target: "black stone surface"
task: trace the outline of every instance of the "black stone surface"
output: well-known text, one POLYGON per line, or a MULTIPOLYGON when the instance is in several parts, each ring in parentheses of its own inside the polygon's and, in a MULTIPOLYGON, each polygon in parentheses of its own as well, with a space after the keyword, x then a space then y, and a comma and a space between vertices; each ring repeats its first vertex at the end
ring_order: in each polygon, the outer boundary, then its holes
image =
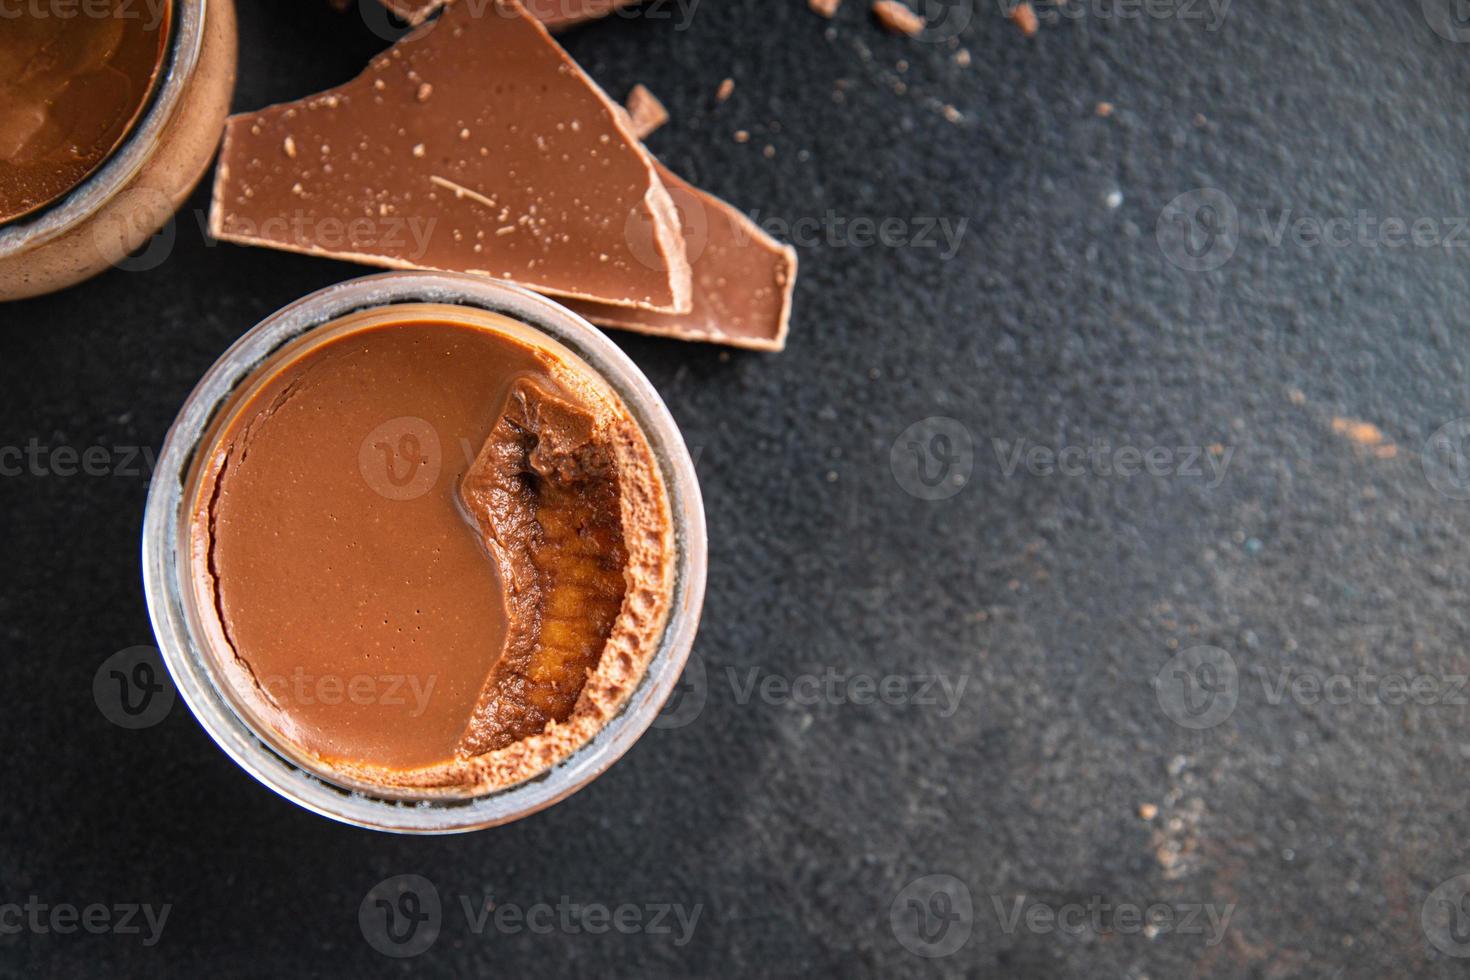
MULTIPOLYGON (((162 937, 44 933, 0 907, 0 976, 39 976, 1232 976, 1461 976, 1466 852, 1466 555, 1470 486, 1431 434, 1470 411, 1465 314, 1470 288, 1470 50, 1447 2, 1067 4, 1027 40, 990 0, 938 17, 938 42, 887 37, 854 0, 828 25, 797 0, 702 0, 576 30, 566 45, 615 96, 644 81, 674 115, 650 145, 689 178, 788 228, 803 218, 967 221, 957 249, 854 244, 851 224, 806 243, 789 350, 771 357, 620 334, 696 446, 711 528, 710 589, 687 708, 581 794, 520 824, 458 838, 403 839, 337 826, 276 797, 236 768, 179 704, 155 728, 123 731, 93 703, 92 675, 114 651, 151 641, 137 559, 147 473, 125 473, 125 446, 157 447, 187 391, 229 343, 267 313, 357 268, 203 239, 204 191, 191 198, 167 262, 145 273, 112 272, 62 295, 0 307, 0 445, 39 448, 41 463, 0 479, 4 709, 0 714, 0 903, 171 905, 162 937), (422 956, 394 961, 367 943, 357 913, 370 888, 399 873, 426 876, 443 899, 442 932, 422 956), (460 900, 478 906, 634 905, 644 926, 662 902, 699 916, 691 934, 594 932, 598 914, 552 912, 550 932, 472 927, 460 900), (965 684, 956 706, 909 694, 853 705, 858 678, 924 676, 965 684), (974 467, 943 501, 911 495, 917 460, 935 475, 969 438, 974 467), (1109 447, 1072 476, 1007 456, 1016 447, 1109 447), (105 447, 111 476, 60 476, 55 449, 105 447), (1155 474, 1117 475, 1113 450, 1157 448, 1155 474), (1102 905, 1158 906, 1174 918, 1147 932, 1102 905), (1332 244, 1308 245, 1290 224, 1347 217, 1332 244), (902 437, 912 423, 952 417, 946 444, 902 437), (1171 657, 1206 645, 1223 655, 1181 677, 1171 657), (1389 218, 1420 223, 1420 244, 1390 246, 1389 218), (847 683, 785 696, 780 684, 833 673, 847 683), (1190 198, 1159 226, 1170 200, 1205 187, 1224 195, 1190 198), (1391 673, 1421 684, 1399 704, 1391 673), (729 103, 713 97, 724 76, 738 83, 729 103)), ((307 0, 246 0, 238 109, 298 97, 351 77, 383 43, 361 20, 307 0)))

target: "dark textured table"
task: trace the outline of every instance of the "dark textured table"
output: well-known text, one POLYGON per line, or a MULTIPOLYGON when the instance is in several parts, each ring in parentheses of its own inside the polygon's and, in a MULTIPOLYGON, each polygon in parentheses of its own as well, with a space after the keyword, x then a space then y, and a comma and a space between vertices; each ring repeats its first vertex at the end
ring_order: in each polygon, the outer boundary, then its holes
MULTIPOLYGON (((938 16, 928 41, 885 36, 855 0, 829 25, 796 0, 663 3, 566 36, 568 48, 617 97, 641 80, 667 102, 674 120, 650 142, 675 168, 799 240, 803 267, 789 349, 775 357, 619 334, 697 448, 711 536, 709 600, 687 687, 630 755, 579 795, 520 824, 457 838, 403 839, 335 825, 269 793, 216 749, 180 702, 159 725, 125 731, 98 710, 92 678, 114 652, 151 642, 137 558, 148 458, 201 372, 243 331, 285 302, 360 271, 348 265, 206 242, 195 193, 164 263, 0 310, 0 444, 0 502, 7 559, 0 571, 5 709, 0 715, 0 975, 871 976, 1463 976, 1470 948, 1466 811, 1468 466, 1466 299, 1470 294, 1470 29, 1450 2, 1297 3, 1067 0, 1029 40, 988 0, 938 16), (442 907, 433 944, 413 959, 386 958, 359 906, 378 882, 403 873, 427 878, 442 907), (169 910, 162 931, 117 929, 128 902, 169 910), (102 934, 53 930, 95 903, 108 906, 102 934), (66 474, 92 446, 95 474, 66 474)), ((245 0, 238 109, 294 98, 349 78, 385 43, 361 19, 306 0, 245 0)))

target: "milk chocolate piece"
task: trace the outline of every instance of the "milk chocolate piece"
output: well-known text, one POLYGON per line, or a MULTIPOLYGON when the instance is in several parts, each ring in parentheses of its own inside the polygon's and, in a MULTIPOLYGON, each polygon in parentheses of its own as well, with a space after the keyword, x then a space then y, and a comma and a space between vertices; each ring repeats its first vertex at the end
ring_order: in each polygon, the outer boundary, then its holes
POLYGON ((798 263, 795 250, 778 242, 732 205, 690 185, 659 163, 659 173, 678 205, 694 277, 693 309, 685 314, 667 315, 574 301, 566 305, 596 324, 685 340, 714 342, 751 349, 777 351, 783 349, 787 335, 798 263))
POLYGON ((1009 16, 1012 21, 1026 37, 1032 37, 1037 33, 1039 25, 1037 14, 1031 4, 1023 0, 1013 7, 1009 16))
POLYGON ((42 4, 15 4, 15 13, 0 13, 0 224, 34 213, 62 197, 97 170, 127 137, 143 113, 160 76, 172 18, 172 3, 134 6, 122 0, 106 0, 65 16, 59 11, 48 14, 42 4))
POLYGON ((667 499, 648 442, 622 402, 586 371, 554 352, 489 329, 505 318, 446 307, 415 305, 354 315, 280 351, 227 407, 204 447, 191 484, 191 561, 215 661, 247 714, 321 769, 354 784, 426 794, 473 795, 529 778, 572 753, 619 711, 653 656, 672 602, 672 543, 667 499))
POLYGON ((925 18, 912 10, 899 0, 875 0, 870 9, 888 33, 916 36, 922 32, 926 23, 925 18))
MULTIPOLYGON (((553 30, 559 30, 590 20, 602 18, 622 8, 638 3, 643 0, 525 0, 525 7, 529 13, 553 30)), ((436 10, 457 0, 380 0, 386 7, 411 24, 420 24, 436 10)), ((458 0, 465 3, 485 5, 486 0, 458 0)))
POLYGON ((348 84, 306 99, 230 118, 218 166, 210 230, 218 238, 395 268, 445 269, 509 280, 548 294, 673 313, 690 310, 690 274, 672 200, 622 113, 515 0, 481 0, 452 4, 437 21, 404 38, 348 84))
POLYGON ((642 84, 638 84, 631 90, 626 103, 626 109, 630 117, 633 131, 640 140, 645 139, 668 122, 670 117, 666 108, 656 96, 642 84))

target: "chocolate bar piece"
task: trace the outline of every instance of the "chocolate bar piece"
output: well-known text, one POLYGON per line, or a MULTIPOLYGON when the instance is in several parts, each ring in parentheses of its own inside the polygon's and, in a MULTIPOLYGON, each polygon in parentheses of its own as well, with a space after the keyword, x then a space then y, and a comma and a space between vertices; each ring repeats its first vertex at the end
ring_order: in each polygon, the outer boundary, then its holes
MULTIPOLYGON (((642 0, 524 0, 529 13, 553 30, 559 30, 586 21, 601 18, 621 8, 637 3, 642 0)), ((420 24, 436 10, 456 0, 380 0, 386 7, 411 24, 420 24)), ((460 0, 473 6, 486 7, 486 0, 460 0)))
POLYGON ((658 170, 678 206, 693 276, 693 309, 684 314, 662 314, 575 301, 566 305, 598 325, 694 341, 706 341, 759 350, 779 351, 785 346, 798 263, 795 250, 776 241, 731 204, 688 184, 659 163, 658 170))
POLYGON ((217 174, 209 228, 217 238, 396 268, 430 268, 468 272, 516 282, 547 294, 674 314, 691 312, 691 276, 673 202, 623 113, 515 0, 463 0, 448 7, 438 21, 403 38, 352 82, 315 96, 229 119, 217 174))

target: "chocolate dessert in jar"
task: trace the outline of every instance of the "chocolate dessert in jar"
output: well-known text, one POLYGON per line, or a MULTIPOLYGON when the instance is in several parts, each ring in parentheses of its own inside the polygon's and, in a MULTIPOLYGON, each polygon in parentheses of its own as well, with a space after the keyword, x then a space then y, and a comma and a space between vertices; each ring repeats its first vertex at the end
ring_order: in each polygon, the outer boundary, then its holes
POLYGON ((234 0, 99 0, 81 5, 58 0, 37 0, 19 5, 0 31, 0 301, 37 296, 80 282, 125 259, 164 226, 202 177, 216 150, 234 86, 237 44, 234 0))
POLYGON ((144 525, 145 585, 160 648, 183 698, 219 745, 262 782, 305 807, 351 824, 400 832, 445 833, 503 824, 556 802, 604 771, 648 728, 677 683, 692 644, 703 596, 706 554, 702 506, 690 456, 661 399, 625 355, 586 321, 545 297, 501 283, 455 273, 382 274, 331 287, 288 307, 250 331, 210 370, 183 408, 160 456, 144 525))

